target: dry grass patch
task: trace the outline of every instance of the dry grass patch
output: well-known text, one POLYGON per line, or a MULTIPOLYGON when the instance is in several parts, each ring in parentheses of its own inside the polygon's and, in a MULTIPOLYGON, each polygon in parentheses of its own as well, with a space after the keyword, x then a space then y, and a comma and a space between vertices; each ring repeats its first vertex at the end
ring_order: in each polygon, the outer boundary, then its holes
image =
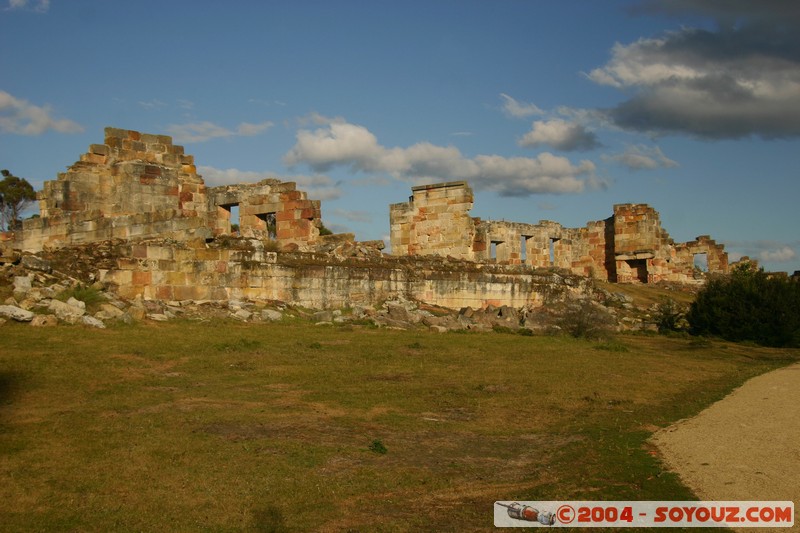
POLYGON ((695 347, 688 340, 627 336, 613 341, 626 350, 601 348, 596 343, 574 339, 491 334, 433 334, 358 328, 320 328, 304 324, 172 323, 92 330, 72 326, 44 330, 14 324, 2 326, 4 345, 0 360, 0 523, 9 530, 174 531, 347 531, 490 530, 493 502, 498 499, 684 499, 693 496, 646 451, 644 443, 652 430, 695 413, 748 378, 797 359, 797 352, 711 343, 695 347))

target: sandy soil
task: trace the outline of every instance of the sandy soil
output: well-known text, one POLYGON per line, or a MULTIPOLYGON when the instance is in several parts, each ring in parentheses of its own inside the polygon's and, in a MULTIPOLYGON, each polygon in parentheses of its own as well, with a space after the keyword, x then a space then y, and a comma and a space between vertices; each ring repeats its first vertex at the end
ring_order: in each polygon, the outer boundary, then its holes
MULTIPOLYGON (((691 419, 681 421, 656 433, 652 440, 659 449, 667 466, 679 474, 682 480, 703 500, 764 500, 795 501, 795 513, 800 502, 800 363, 752 379, 723 399, 691 419)), ((762 528, 749 530, 765 532, 782 531, 800 531, 800 523, 795 517, 795 526, 791 529, 762 528)))

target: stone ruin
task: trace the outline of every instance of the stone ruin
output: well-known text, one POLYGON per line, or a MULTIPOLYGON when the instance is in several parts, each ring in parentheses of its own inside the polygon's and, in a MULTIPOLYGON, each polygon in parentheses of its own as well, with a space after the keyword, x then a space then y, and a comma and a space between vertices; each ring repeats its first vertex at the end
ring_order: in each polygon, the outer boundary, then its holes
POLYGON ((306 250, 319 240, 320 202, 307 199, 305 192, 297 191, 294 183, 267 180, 254 184, 244 184, 208 188, 197 173, 193 156, 185 154, 182 146, 173 144, 170 136, 143 134, 135 131, 106 128, 104 144, 92 144, 86 153, 55 180, 45 182, 43 190, 37 194, 41 216, 23 221, 22 231, 17 236, 15 247, 28 252, 113 239, 136 240, 151 238, 168 238, 176 241, 203 240, 231 233, 231 209, 239 206, 239 232, 244 236, 276 240, 286 250, 306 250))
POLYGON ((663 281, 686 283, 702 281, 702 274, 695 266, 695 255, 706 255, 707 273, 725 273, 728 269, 728 259, 723 245, 717 243, 708 236, 699 236, 696 240, 677 244, 661 226, 658 212, 646 204, 615 204, 613 215, 607 219, 590 222, 583 228, 565 228, 557 222, 543 220, 536 224, 500 221, 486 221, 468 216, 473 204, 473 190, 464 182, 451 182, 414 187, 409 201, 390 205, 391 249, 393 254, 420 256, 430 255, 451 256, 465 260, 544 268, 552 267, 565 269, 577 275, 618 283, 653 283, 663 281))
POLYGON ((292 184, 269 179, 258 183, 207 187, 195 166, 193 157, 167 137, 107 127, 104 143, 91 145, 87 153, 38 193, 40 216, 25 220, 21 229, 0 239, 0 260, 3 276, 20 283, 95 284, 131 306, 159 302, 173 310, 213 302, 258 302, 262 307, 278 301, 313 309, 368 308, 393 299, 450 309, 506 309, 541 309, 546 304, 594 295, 593 280, 620 282, 699 282, 693 263, 695 254, 707 254, 708 272, 726 272, 728 265, 723 246, 704 236, 687 243, 675 243, 661 227, 657 211, 644 204, 616 205, 612 217, 571 230, 549 220, 534 224, 482 220, 468 216, 474 199, 468 184, 459 182, 414 187, 410 201, 390 206, 392 256, 382 253, 382 241, 356 242, 351 234, 321 235, 321 206, 292 184), (231 214, 238 207, 239 231, 232 231, 231 214))

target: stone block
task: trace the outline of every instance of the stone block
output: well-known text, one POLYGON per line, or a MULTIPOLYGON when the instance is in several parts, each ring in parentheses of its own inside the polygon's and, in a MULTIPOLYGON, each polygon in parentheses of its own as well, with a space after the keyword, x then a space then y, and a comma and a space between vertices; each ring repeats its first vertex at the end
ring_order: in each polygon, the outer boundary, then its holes
POLYGON ((6 318, 21 322, 31 322, 34 317, 34 313, 16 306, 17 305, 0 305, 0 317, 6 318))
POLYGON ((89 150, 89 152, 93 154, 105 156, 109 155, 110 151, 109 146, 102 144, 91 144, 89 150))
POLYGON ((130 284, 138 286, 149 285, 152 280, 152 273, 148 271, 133 271, 131 274, 131 279, 130 284))
POLYGON ((156 176, 160 176, 162 175, 162 171, 161 167, 154 165, 146 165, 144 169, 145 176, 146 175, 156 176))
POLYGON ((81 161, 87 163, 101 165, 107 163, 107 157, 105 156, 92 153, 86 153, 81 156, 81 161))
POLYGON ((173 287, 166 285, 162 285, 155 287, 156 298, 160 300, 173 300, 174 298, 173 287))
MULTIPOLYGON (((167 150, 169 154, 171 154, 177 156, 183 156, 184 154, 184 147, 180 145, 174 145, 167 143, 164 144, 168 144, 167 150)), ((180 161, 180 157, 178 160, 180 161)))
POLYGON ((202 299, 202 295, 199 291, 200 287, 185 285, 173 286, 173 294, 176 299, 183 300, 197 300, 202 299))
POLYGON ((58 325, 58 319, 53 315, 37 315, 33 317, 30 323, 31 326, 36 327, 53 327, 58 325))

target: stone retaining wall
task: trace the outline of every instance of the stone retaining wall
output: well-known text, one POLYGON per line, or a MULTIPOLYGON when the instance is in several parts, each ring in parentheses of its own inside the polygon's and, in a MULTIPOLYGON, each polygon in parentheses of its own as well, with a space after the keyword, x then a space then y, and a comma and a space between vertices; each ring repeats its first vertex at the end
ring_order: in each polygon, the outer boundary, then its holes
POLYGON ((256 301, 277 300, 317 309, 339 308, 352 305, 374 305, 391 298, 399 296, 453 309, 465 307, 480 308, 490 305, 520 307, 541 305, 549 294, 583 291, 588 280, 576 277, 559 275, 551 271, 530 271, 512 267, 494 266, 483 269, 420 258, 407 260, 386 259, 323 264, 323 257, 314 254, 269 252, 259 248, 257 240, 254 247, 241 249, 201 247, 196 248, 154 243, 124 244, 117 247, 116 267, 99 272, 100 281, 114 283, 120 297, 166 300, 228 300, 247 299, 256 301))

